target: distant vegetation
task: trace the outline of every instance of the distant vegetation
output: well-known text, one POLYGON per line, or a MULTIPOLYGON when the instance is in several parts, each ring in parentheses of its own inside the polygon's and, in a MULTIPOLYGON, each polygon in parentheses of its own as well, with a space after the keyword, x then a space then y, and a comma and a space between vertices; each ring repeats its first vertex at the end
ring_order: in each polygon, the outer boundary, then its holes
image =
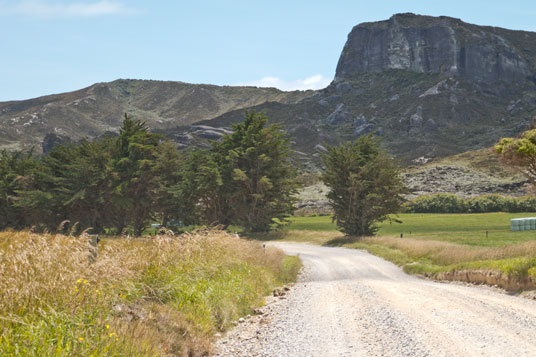
POLYGON ((119 136, 72 144, 57 145, 46 155, 38 157, 31 153, 0 153, 0 229, 11 228, 19 229, 34 226, 38 230, 53 230, 65 219, 72 223, 70 230, 76 233, 91 227, 94 233, 122 233, 126 230, 139 237, 150 222, 158 221, 164 225, 231 225, 239 225, 247 231, 269 230, 276 218, 281 222, 293 212, 293 196, 297 187, 295 179, 296 173, 290 162, 289 141, 278 125, 266 126, 267 117, 260 113, 247 112, 244 122, 233 126, 234 133, 225 135, 220 142, 213 142, 210 149, 196 149, 182 152, 158 135, 150 132, 145 123, 125 116, 119 136))
POLYGON ((98 259, 90 265, 87 240, 60 235, 0 232, 0 355, 63 356, 198 356, 209 353, 214 334, 229 328, 234 320, 252 312, 252 308, 260 306, 273 288, 294 280, 300 267, 298 257, 285 257, 282 251, 244 240, 223 232, 209 231, 183 235, 177 239, 165 236, 150 240, 105 239, 99 244, 98 259))
POLYGON ((378 237, 367 237, 355 242, 345 237, 339 232, 329 216, 306 217, 294 217, 287 230, 281 232, 262 235, 257 237, 266 240, 275 240, 298 241, 330 246, 342 246, 359 249, 365 249, 372 253, 400 265, 407 273, 420 274, 440 279, 460 280, 501 286, 509 290, 518 290, 526 288, 536 289, 536 244, 533 231, 510 232, 510 219, 524 217, 536 214, 518 213, 452 214, 404 214, 396 216, 403 224, 391 224, 387 222, 379 225, 378 237))
POLYGON ((436 194, 432 195, 426 195, 418 197, 406 203, 405 208, 406 212, 421 213, 475 213, 498 212, 536 212, 536 197, 529 196, 516 198, 494 194, 486 195, 470 198, 461 198, 453 194, 436 194))
POLYGON ((536 185, 536 117, 534 117, 531 129, 527 130, 520 134, 518 138, 502 138, 494 148, 497 153, 501 155, 505 162, 515 167, 529 179, 533 185, 536 185))

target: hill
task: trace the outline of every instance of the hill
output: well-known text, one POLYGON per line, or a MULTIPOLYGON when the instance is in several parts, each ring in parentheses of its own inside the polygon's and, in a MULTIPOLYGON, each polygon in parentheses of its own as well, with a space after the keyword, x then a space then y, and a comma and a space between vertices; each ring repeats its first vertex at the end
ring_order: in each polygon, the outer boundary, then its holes
MULTIPOLYGON (((527 195, 530 191, 531 186, 525 176, 500 161, 499 156, 493 153, 492 148, 484 148, 430 161, 426 163, 406 167, 402 172, 403 181, 412 192, 406 197, 410 199, 422 195, 442 193, 452 193, 464 198, 488 194, 498 194, 516 197, 527 195)), ((325 213, 330 211, 329 204, 326 196, 329 190, 320 180, 317 174, 305 175, 304 186, 300 191, 298 205, 299 209, 298 214, 325 213)))
POLYGON ((146 122, 154 130, 191 124, 216 117, 224 113, 249 107, 269 101, 284 103, 295 103, 312 94, 312 91, 285 92, 272 88, 239 87, 190 84, 181 82, 134 80, 118 80, 108 83, 99 83, 77 91, 20 101, 0 102, 0 148, 18 149, 35 145, 40 147, 48 133, 48 141, 71 139, 76 140, 96 137, 106 132, 118 132, 124 112, 146 122))
POLYGON ((384 138, 385 147, 407 165, 492 146, 501 137, 514 136, 528 127, 536 113, 536 33, 469 24, 455 18, 422 16, 413 14, 395 14, 389 20, 359 24, 353 28, 342 51, 333 82, 324 90, 301 92, 283 92, 272 88, 226 87, 169 82, 121 80, 109 83, 100 83, 80 91, 19 102, 0 103, 0 143, 2 147, 15 148, 38 144, 49 134, 47 147, 67 137, 75 139, 98 136, 107 131, 116 131, 125 111, 138 119, 146 120, 150 127, 184 146, 204 146, 208 139, 217 139, 230 130, 231 124, 242 121, 244 109, 264 110, 273 122, 280 122, 293 138, 296 158, 306 170, 316 170, 320 164, 319 156, 325 145, 350 140, 371 132, 384 138))
MULTIPOLYGON (((360 24, 352 30, 341 54, 334 81, 325 89, 295 104, 263 103, 255 108, 266 111, 274 121, 282 122, 296 138, 296 149, 312 157, 318 150, 318 145, 352 139, 372 131, 384 138, 386 147, 406 164, 450 155, 491 146, 501 137, 516 135, 530 125, 536 112, 536 33, 472 25, 455 18, 422 16, 411 14, 398 14, 385 21, 360 24)), ((229 112, 211 121, 213 126, 227 126, 241 119, 241 112, 229 112)))

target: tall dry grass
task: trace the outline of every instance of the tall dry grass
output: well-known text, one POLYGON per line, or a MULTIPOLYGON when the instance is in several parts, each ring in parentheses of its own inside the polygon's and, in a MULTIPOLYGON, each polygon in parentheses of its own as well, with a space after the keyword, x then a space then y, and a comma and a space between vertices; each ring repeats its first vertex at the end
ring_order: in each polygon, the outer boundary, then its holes
POLYGON ((366 238, 361 241, 366 244, 376 244, 386 246, 393 249, 397 249, 402 251, 412 258, 417 259, 424 258, 428 258, 433 262, 440 265, 449 265, 482 260, 496 260, 521 257, 536 257, 536 241, 533 241, 510 245, 503 247, 475 247, 440 241, 405 238, 402 239, 393 237, 378 236, 366 238))
POLYGON ((217 331, 226 329, 232 321, 262 302, 262 298, 276 285, 292 280, 297 273, 298 265, 295 260, 288 260, 281 251, 271 248, 264 249, 257 243, 243 240, 223 232, 207 231, 173 237, 160 237, 150 240, 104 239, 98 246, 98 258, 92 263, 88 238, 76 238, 59 235, 39 235, 26 232, 0 232, 0 355, 188 355, 210 351, 211 336, 217 331))

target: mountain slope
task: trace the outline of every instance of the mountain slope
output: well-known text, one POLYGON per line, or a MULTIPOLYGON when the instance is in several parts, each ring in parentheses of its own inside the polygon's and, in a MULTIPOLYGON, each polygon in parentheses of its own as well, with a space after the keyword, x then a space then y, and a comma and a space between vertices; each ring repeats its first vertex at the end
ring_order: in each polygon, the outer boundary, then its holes
MULTIPOLYGON (((259 110, 265 110, 274 121, 283 123, 290 133, 296 133, 296 149, 308 155, 313 162, 319 145, 353 139, 371 132, 383 137, 385 146, 405 163, 409 164, 414 160, 435 158, 491 146, 502 136, 514 136, 531 124, 536 111, 536 33, 472 25, 453 18, 399 14, 386 21, 362 24, 355 27, 349 35, 338 64, 335 80, 325 89, 295 104, 264 103, 255 107, 259 110)), ((230 112, 204 124, 215 126, 227 126, 242 119, 242 112, 230 112)))
MULTIPOLYGON (((146 121, 153 130, 163 133, 184 146, 202 146, 228 132, 231 125, 243 120, 243 109, 264 110, 273 122, 280 122, 293 138, 296 157, 304 166, 315 170, 320 164, 319 156, 326 144, 334 144, 373 132, 384 138, 384 145, 406 165, 491 146, 502 136, 514 136, 529 126, 536 113, 536 33, 473 25, 451 17, 434 17, 409 14, 396 14, 388 20, 357 25, 350 33, 339 60, 334 81, 322 91, 284 92, 272 88, 226 87, 169 82, 121 80, 109 83, 101 83, 79 91, 25 101, 0 103, 0 146, 11 148, 39 144, 48 132, 76 139, 97 136, 107 131, 116 131, 125 112, 146 121)), ((53 137, 49 140, 52 144, 60 139, 53 137)))
POLYGON ((179 82, 149 81, 140 80, 119 80, 109 83, 99 83, 77 91, 27 100, 0 103, 0 146, 14 149, 36 145, 40 145, 46 135, 51 133, 77 140, 81 138, 98 136, 107 131, 118 131, 124 112, 147 122, 152 129, 161 129, 194 123, 201 120, 211 119, 229 111, 245 108, 269 101, 285 103, 295 103, 312 94, 312 91, 285 92, 272 88, 238 87, 190 84, 179 82))

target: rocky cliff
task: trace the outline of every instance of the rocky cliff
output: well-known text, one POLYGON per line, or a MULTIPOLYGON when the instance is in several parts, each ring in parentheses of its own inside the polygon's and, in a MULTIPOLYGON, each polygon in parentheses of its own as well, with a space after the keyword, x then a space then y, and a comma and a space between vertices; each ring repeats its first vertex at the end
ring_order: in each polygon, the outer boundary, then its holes
POLYGON ((473 81, 491 83, 502 81, 513 81, 536 80, 534 69, 536 59, 526 52, 525 41, 536 43, 536 33, 520 31, 513 31, 496 28, 475 26, 454 18, 446 17, 437 18, 410 14, 398 14, 385 21, 361 24, 353 28, 343 49, 336 71, 336 80, 342 80, 360 73, 379 72, 390 69, 397 69, 459 77, 473 81))
POLYGON ((501 137, 514 136, 529 126, 536 113, 536 33, 473 25, 454 18, 398 14, 385 21, 357 25, 350 33, 338 63, 335 80, 324 90, 303 92, 283 92, 272 88, 226 87, 169 82, 120 80, 109 83, 101 83, 79 91, 24 101, 0 103, 0 147, 13 149, 31 145, 40 145, 48 133, 45 149, 62 140, 98 136, 107 131, 117 131, 124 112, 146 121, 150 127, 184 146, 202 146, 228 132, 232 124, 243 120, 245 109, 264 110, 273 122, 280 122, 292 138, 296 160, 312 170, 318 168, 325 145, 352 140, 369 133, 381 136, 385 146, 405 164, 419 163, 467 151, 491 146, 501 137))
MULTIPOLYGON (((357 25, 350 33, 338 63, 335 80, 326 88, 296 104, 286 105, 267 103, 257 106, 276 121, 282 122, 291 133, 296 133, 296 147, 299 152, 319 157, 318 145, 356 139, 360 136, 373 132, 384 139, 385 146, 405 164, 416 163, 493 145, 500 137, 516 135, 530 125, 536 112, 536 33, 473 25, 454 18, 421 16, 412 14, 398 14, 385 21, 357 25)), ((212 125, 227 125, 240 120, 241 113, 230 112, 212 120, 212 125)))

